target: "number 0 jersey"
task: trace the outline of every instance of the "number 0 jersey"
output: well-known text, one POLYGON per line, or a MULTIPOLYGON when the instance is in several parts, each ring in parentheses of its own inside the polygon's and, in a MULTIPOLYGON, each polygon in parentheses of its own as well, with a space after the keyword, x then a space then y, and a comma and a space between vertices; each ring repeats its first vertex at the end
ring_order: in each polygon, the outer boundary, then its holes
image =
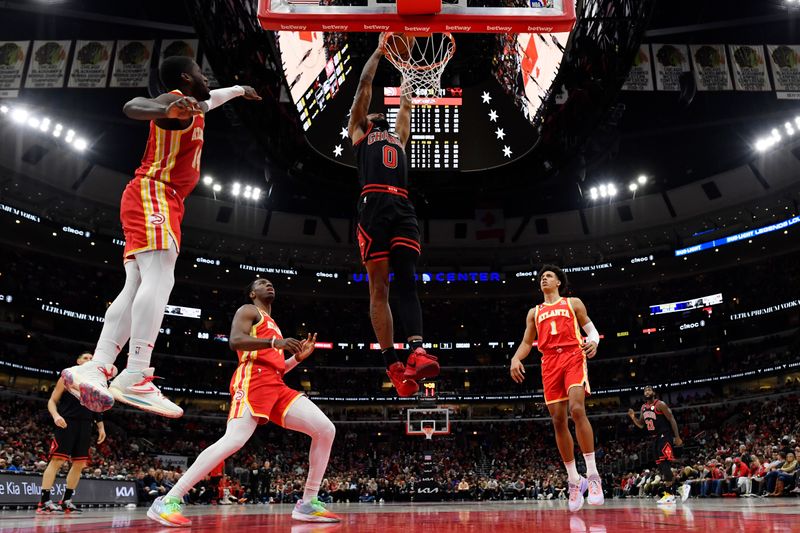
MULTIPOLYGON (((175 190, 180 197, 186 199, 198 183, 200 172, 200 160, 203 146, 204 128, 204 115, 195 115, 187 129, 179 130, 165 130, 156 125, 155 121, 151 121, 147 144, 140 167, 135 172, 136 177, 160 181, 175 190)), ((181 91, 172 91, 171 94, 181 95, 181 91)))
POLYGON ((543 303, 536 306, 535 311, 535 321, 537 329, 538 347, 539 351, 543 353, 561 349, 575 348, 581 346, 582 338, 576 315, 569 298, 563 297, 556 302, 551 304, 543 303))
POLYGON ((360 183, 365 192, 370 192, 368 189, 370 185, 381 185, 383 190, 388 186, 400 189, 406 196, 408 187, 407 163, 405 151, 401 142, 394 132, 389 132, 378 130, 371 121, 369 127, 362 138, 353 142, 360 183))

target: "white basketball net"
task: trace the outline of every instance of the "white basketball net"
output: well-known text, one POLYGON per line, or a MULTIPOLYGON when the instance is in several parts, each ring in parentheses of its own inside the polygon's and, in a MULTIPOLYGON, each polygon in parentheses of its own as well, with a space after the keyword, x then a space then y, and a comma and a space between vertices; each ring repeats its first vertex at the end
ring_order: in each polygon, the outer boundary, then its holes
POLYGON ((426 426, 422 427, 422 429, 423 434, 424 433, 427 440, 432 440, 432 437, 434 433, 434 427, 432 426, 426 426))
POLYGON ((408 48, 409 57, 404 57, 405 47, 404 38, 392 38, 394 34, 390 32, 384 36, 384 52, 388 60, 399 70, 403 77, 403 83, 401 87, 402 95, 410 98, 414 95, 419 96, 438 96, 441 86, 442 73, 455 52, 455 41, 451 33, 438 33, 427 36, 417 36, 414 40, 413 45, 408 48))

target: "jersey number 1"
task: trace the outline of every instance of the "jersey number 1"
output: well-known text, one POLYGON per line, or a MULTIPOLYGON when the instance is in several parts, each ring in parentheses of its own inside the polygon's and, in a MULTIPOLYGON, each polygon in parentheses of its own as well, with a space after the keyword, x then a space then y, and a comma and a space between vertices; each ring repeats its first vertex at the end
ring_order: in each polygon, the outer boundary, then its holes
POLYGON ((551 326, 551 329, 550 334, 553 335, 557 335, 558 333, 556 326, 556 322, 554 320, 550 322, 551 326))
POLYGON ((383 162, 384 166, 388 168, 393 169, 397 168, 398 162, 398 153, 396 148, 388 145, 383 147, 383 162))

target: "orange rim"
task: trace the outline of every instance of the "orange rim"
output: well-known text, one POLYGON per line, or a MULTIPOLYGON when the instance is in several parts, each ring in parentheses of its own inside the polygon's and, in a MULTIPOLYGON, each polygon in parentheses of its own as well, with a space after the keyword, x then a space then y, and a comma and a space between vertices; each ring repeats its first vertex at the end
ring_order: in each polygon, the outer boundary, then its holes
MULTIPOLYGON (((395 35, 395 32, 387 32, 385 35, 381 44, 385 55, 390 62, 398 68, 407 69, 411 69, 421 71, 426 71, 435 69, 450 61, 454 55, 456 50, 456 44, 455 40, 450 32, 441 33, 452 42, 447 55, 439 61, 428 65, 414 65, 397 57, 389 52, 386 46, 389 38, 395 35)), ((415 36, 425 36, 429 38, 434 34, 418 34, 415 36)))

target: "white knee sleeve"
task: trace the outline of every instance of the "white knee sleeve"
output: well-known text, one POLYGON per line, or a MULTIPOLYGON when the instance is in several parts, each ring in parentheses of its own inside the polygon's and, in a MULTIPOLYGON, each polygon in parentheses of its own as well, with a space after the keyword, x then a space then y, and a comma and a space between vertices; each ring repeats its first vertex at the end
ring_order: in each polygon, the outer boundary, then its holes
POLYGON ((127 342, 131 334, 131 314, 133 302, 139 287, 141 278, 138 266, 135 261, 127 261, 124 266, 126 274, 125 286, 106 311, 103 327, 94 354, 94 360, 103 364, 113 364, 122 348, 127 342))

